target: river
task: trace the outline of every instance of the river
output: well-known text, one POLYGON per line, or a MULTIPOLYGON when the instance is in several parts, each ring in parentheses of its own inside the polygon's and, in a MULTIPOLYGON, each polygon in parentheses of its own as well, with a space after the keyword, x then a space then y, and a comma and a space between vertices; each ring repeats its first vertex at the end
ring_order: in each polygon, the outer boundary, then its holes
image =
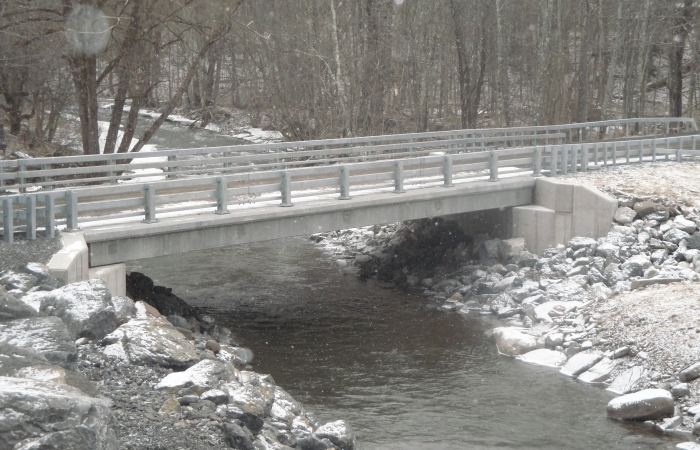
POLYGON ((612 396, 599 387, 589 386, 558 374, 554 369, 532 366, 497 354, 495 345, 485 337, 484 331, 498 323, 479 316, 469 317, 438 311, 419 296, 404 292, 384 289, 375 283, 359 281, 354 275, 344 275, 328 255, 304 237, 244 245, 131 262, 128 269, 141 271, 194 305, 208 308, 220 324, 230 327, 243 345, 255 351, 254 370, 272 375, 277 382, 324 421, 346 419, 355 431, 360 449, 424 450, 516 448, 520 449, 671 449, 679 439, 655 433, 643 425, 622 423, 606 419, 605 406, 612 396))

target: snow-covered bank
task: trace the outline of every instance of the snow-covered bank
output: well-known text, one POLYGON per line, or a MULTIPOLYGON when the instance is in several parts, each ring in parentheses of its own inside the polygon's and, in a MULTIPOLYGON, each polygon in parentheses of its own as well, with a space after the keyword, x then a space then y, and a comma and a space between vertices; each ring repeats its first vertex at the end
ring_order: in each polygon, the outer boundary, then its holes
POLYGON ((167 289, 155 286, 146 276, 131 273, 127 291, 132 298, 112 296, 102 280, 89 280, 62 286, 43 264, 31 263, 0 273, 0 408, 7 419, 0 428, 0 449, 69 448, 73 450, 156 448, 217 449, 230 447, 238 449, 354 449, 356 440, 344 421, 338 421, 320 425, 312 414, 275 383, 271 376, 258 374, 250 370, 251 352, 238 346, 230 331, 176 297, 167 289), (167 315, 162 315, 151 303, 158 305, 167 315))

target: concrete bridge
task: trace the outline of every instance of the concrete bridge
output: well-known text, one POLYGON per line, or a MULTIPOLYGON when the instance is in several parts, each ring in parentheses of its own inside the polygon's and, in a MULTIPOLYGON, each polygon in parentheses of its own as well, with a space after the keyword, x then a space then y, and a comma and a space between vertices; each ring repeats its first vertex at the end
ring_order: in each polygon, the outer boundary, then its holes
MULTIPOLYGON (((11 242, 15 232, 25 232, 28 238, 35 237, 38 229, 51 236, 57 224, 64 226, 64 248, 50 263, 55 273, 68 282, 94 277, 105 279, 116 294, 124 293, 125 261, 361 226, 439 216, 458 218, 469 232, 485 231, 504 237, 524 236, 529 249, 536 253, 577 236, 601 237, 608 232, 617 201, 591 188, 557 181, 556 175, 663 158, 680 160, 700 154, 696 147, 698 135, 686 134, 671 137, 630 139, 620 141, 543 145, 485 150, 469 148, 457 139, 405 143, 412 150, 408 153, 395 143, 388 154, 373 147, 349 155, 347 147, 334 154, 325 153, 292 166, 280 155, 265 156, 275 161, 264 167, 246 165, 248 170, 229 173, 225 165, 218 166, 217 176, 186 177, 183 170, 163 172, 162 181, 22 193, 3 197, 3 237, 11 242)), ((244 154, 233 158, 251 158, 244 154)))

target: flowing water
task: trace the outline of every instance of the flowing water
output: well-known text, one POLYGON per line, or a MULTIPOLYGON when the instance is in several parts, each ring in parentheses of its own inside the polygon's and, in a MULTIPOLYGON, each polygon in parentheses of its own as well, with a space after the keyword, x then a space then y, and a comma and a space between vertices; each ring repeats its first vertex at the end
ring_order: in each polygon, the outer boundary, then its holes
POLYGON ((294 238, 130 262, 129 269, 141 271, 194 305, 210 308, 220 324, 230 327, 241 343, 254 351, 254 371, 273 374, 275 381, 324 421, 346 419, 356 432, 360 449, 545 449, 673 449, 680 438, 660 435, 642 425, 626 424, 606 419, 605 406, 611 396, 599 387, 586 385, 558 374, 554 369, 532 366, 498 355, 494 344, 484 336, 484 331, 498 324, 480 316, 468 317, 440 312, 417 295, 384 289, 372 282, 362 282, 352 275, 344 275, 328 255, 305 238, 294 238))

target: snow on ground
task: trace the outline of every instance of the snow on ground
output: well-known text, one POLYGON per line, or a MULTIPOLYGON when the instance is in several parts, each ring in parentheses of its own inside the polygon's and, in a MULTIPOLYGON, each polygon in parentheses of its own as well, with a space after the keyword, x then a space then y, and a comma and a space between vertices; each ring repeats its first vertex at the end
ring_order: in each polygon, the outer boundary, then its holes
MULTIPOLYGON (((119 183, 140 183, 158 181, 164 180, 166 178, 163 174, 163 170, 156 168, 146 168, 144 169, 135 169, 129 172, 134 174, 143 175, 148 174, 152 176, 139 176, 131 179, 123 180, 119 180, 119 183)), ((108 122, 99 121, 98 124, 100 134, 99 138, 100 154, 104 153, 105 146, 109 124, 108 122)), ((131 162, 141 164, 156 162, 163 162, 167 161, 167 156, 142 158, 135 159, 131 162)), ((139 153, 155 152, 158 150, 156 145, 147 144, 142 147, 139 153)), ((115 147, 115 153, 120 145, 124 134, 123 131, 118 131, 117 140, 115 147)), ((138 141, 138 139, 132 138, 129 149, 130 153, 138 141)))
POLYGON ((284 139, 283 135, 277 131, 265 131, 259 128, 248 128, 243 130, 237 134, 231 135, 236 138, 256 143, 282 142, 284 139))

